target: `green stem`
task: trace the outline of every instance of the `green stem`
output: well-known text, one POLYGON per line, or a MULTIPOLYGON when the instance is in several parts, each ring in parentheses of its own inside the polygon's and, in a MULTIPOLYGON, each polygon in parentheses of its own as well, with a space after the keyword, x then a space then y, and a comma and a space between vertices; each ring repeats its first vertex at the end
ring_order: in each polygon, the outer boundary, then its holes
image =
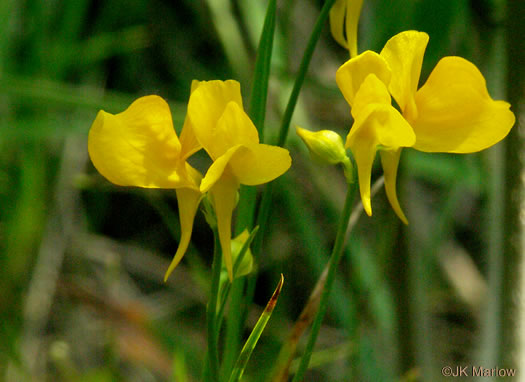
POLYGON ((340 219, 334 245, 329 262, 329 267, 324 288, 319 303, 319 309, 314 320, 309 338, 302 358, 298 369, 292 381, 297 382, 303 379, 304 373, 306 372, 321 325, 328 306, 328 299, 334 283, 338 264, 343 254, 344 245, 346 233, 351 213, 357 186, 356 182, 349 183, 344 206, 340 219))
POLYGON ((292 92, 289 99, 283 118, 281 126, 277 146, 284 146, 288 133, 291 120, 297 101, 299 94, 308 70, 311 59, 325 23, 329 15, 329 11, 336 0, 327 0, 324 5, 314 26, 313 30, 302 58, 292 92))
POLYGON ((218 341, 217 308, 218 297, 221 269, 221 256, 219 236, 214 228, 214 249, 212 269, 212 279, 210 297, 207 310, 207 328, 208 350, 208 360, 209 362, 211 381, 218 382, 219 370, 218 341))
MULTIPOLYGON (((257 52, 249 111, 250 111, 250 116, 259 133, 259 140, 264 143, 264 126, 271 62, 276 21, 276 0, 270 0, 267 9, 263 28, 257 52)), ((252 186, 241 186, 236 227, 236 233, 239 234, 245 228, 251 229, 253 227, 256 208, 256 189, 252 186)))
POLYGON ((264 127, 266 104, 268 93, 268 87, 275 27, 276 21, 276 0, 270 0, 268 6, 264 24, 257 52, 257 57, 254 72, 254 80, 251 93, 250 108, 250 116, 259 133, 260 140, 264 142, 264 127))
MULTIPOLYGON (((323 28, 329 15, 329 11, 336 0, 327 0, 322 9, 315 24, 311 35, 301 61, 295 82, 286 108, 283 117, 279 133, 277 145, 283 147, 286 141, 288 135, 291 119, 297 103, 298 97, 306 76, 311 59, 317 43, 320 37, 323 28)), ((257 225, 261 227, 261 231, 255 241, 253 250, 256 255, 260 253, 264 236, 267 221, 269 216, 272 199, 273 189, 273 182, 267 185, 262 197, 260 208, 257 219, 257 225)))

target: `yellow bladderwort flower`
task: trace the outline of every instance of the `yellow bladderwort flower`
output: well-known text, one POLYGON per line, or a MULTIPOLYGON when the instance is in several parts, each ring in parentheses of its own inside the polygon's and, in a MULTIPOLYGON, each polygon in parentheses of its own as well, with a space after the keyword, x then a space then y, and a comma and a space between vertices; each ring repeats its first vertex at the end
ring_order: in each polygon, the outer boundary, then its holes
POLYGON ((91 160, 98 171, 112 183, 122 186, 133 186, 147 188, 175 189, 179 207, 179 215, 181 227, 181 237, 177 251, 165 275, 165 281, 186 252, 191 236, 194 218, 202 195, 199 188, 202 175, 186 162, 187 158, 201 148, 194 135, 188 118, 186 118, 179 140, 174 129, 168 104, 159 96, 152 95, 137 99, 124 111, 116 115, 100 110, 90 129, 88 141, 88 149, 91 160))
POLYGON ((228 81, 218 81, 200 82, 191 95, 188 107, 188 116, 194 129, 196 138, 212 159, 213 163, 208 170, 200 185, 200 192, 209 192, 217 218, 217 227, 225 263, 230 280, 232 279, 231 232, 231 220, 236 201, 236 197, 240 184, 249 185, 258 185, 271 181, 286 172, 292 163, 287 149, 258 143, 259 139, 257 130, 243 109, 240 88, 238 81, 228 81))
POLYGON ((337 84, 351 108, 354 123, 347 137, 346 147, 351 149, 357 163, 361 196, 366 213, 371 216, 370 191, 371 168, 377 150, 379 150, 385 175, 385 186, 388 198, 394 210, 403 222, 408 223, 398 203, 395 186, 401 148, 410 147, 426 152, 470 153, 479 151, 494 145, 506 136, 514 124, 515 118, 507 102, 494 100, 489 95, 484 77, 474 64, 460 57, 446 57, 440 60, 423 86, 417 89, 425 49, 429 38, 425 32, 407 31, 395 36, 388 41, 380 54, 371 51, 367 51, 348 61, 339 68, 336 75, 337 84), (391 106, 390 94, 401 110, 401 114, 391 106))
POLYGON ((355 57, 357 54, 357 41, 358 23, 361 11, 363 0, 336 0, 329 13, 331 33, 333 37, 340 45, 349 50, 350 57, 355 57))

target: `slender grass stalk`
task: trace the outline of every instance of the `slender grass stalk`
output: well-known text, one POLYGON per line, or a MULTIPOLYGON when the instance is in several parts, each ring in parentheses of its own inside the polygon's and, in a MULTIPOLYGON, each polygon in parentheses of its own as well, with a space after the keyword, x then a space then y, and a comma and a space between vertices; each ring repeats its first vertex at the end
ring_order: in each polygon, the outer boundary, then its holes
MULTIPOLYGON (((329 11, 336 0, 327 0, 322 9, 314 26, 301 61, 295 82, 281 123, 277 145, 282 147, 285 143, 288 135, 291 119, 296 106, 299 94, 305 79, 314 50, 319 39, 324 25, 329 15, 329 11)), ((256 255, 260 252, 262 245, 262 240, 264 237, 264 232, 269 216, 272 199, 273 189, 273 182, 267 185, 262 197, 261 203, 257 219, 257 225, 261 226, 261 231, 255 241, 253 249, 256 255)))
MULTIPOLYGON (((250 98, 250 105, 249 110, 251 118, 258 131, 260 141, 264 142, 264 127, 270 72, 276 21, 276 0, 269 0, 264 23, 257 51, 257 56, 255 64, 253 81, 250 98)), ((250 229, 253 226, 256 207, 256 188, 252 186, 241 187, 236 226, 236 233, 240 233, 246 227, 250 229)))
POLYGON ((281 274, 280 280, 273 294, 246 342, 241 352, 228 382, 235 382, 240 381, 244 372, 246 366, 257 343, 273 312, 283 285, 284 279, 283 275, 281 274))
MULTIPOLYGON (((486 211, 486 228, 488 240, 487 261, 487 291, 481 324, 480 341, 476 362, 480 364, 491 364, 503 366, 502 361, 506 353, 513 353, 514 349, 504 349, 503 331, 506 331, 505 324, 504 306, 508 292, 515 289, 506 289, 505 284, 511 275, 505 275, 505 263, 514 261, 516 257, 507 252, 505 246, 506 237, 510 237, 515 224, 507 225, 505 208, 507 204, 506 175, 508 164, 505 159, 507 147, 507 142, 513 142, 509 139, 513 131, 503 143, 490 148, 485 154, 487 162, 487 172, 490 176, 487 182, 487 193, 488 207, 486 211)), ((504 29, 496 24, 492 27, 480 30, 481 37, 486 43, 483 56, 484 68, 489 74, 487 78, 487 84, 492 94, 497 98, 503 98, 506 90, 505 72, 507 65, 507 61, 504 29)), ((491 9, 494 20, 502 20, 505 16, 505 2, 494 2, 491 9)), ((514 328, 511 323, 509 332, 514 337, 514 328)), ((512 274, 515 274, 516 262, 513 266, 512 274)), ((521 171, 517 169, 516 174, 521 171)))
MULTIPOLYGON (((313 320, 318 309, 322 291, 325 285, 327 275, 330 264, 328 261, 325 266, 314 287, 304 307, 290 332, 289 336, 282 346, 269 378, 273 382, 287 382, 295 355, 297 346, 304 333, 309 327, 313 320)), ((357 223, 358 219, 364 211, 362 203, 358 203, 351 214, 346 234, 348 237, 357 223)), ((378 180, 375 181, 371 189, 371 197, 373 198, 384 184, 384 179, 382 175, 378 180)), ((332 296, 332 304, 335 299, 347 298, 349 297, 338 292, 337 280, 334 291, 337 293, 332 296)), ((349 324, 355 320, 354 315, 344 316, 340 313, 337 314, 349 324)), ((320 251, 324 251, 324 248, 321 249, 314 246, 317 256, 320 251)), ((303 234, 304 240, 312 239, 303 234)), ((305 245, 311 250, 313 245, 305 245)), ((351 307, 350 310, 354 311, 358 308, 351 307)), ((314 236, 312 240, 320 240, 314 236)), ((298 366, 298 361, 295 367, 295 371, 298 366)), ((308 218, 305 223, 308 224, 308 218)), ((289 207, 293 208, 293 204, 289 207)))
POLYGON ((243 79, 249 78, 249 56, 242 37, 242 33, 238 24, 235 19, 232 4, 229 0, 206 0, 207 3, 223 49, 230 65, 237 76, 243 79))
POLYGON ((250 116, 259 133, 260 140, 264 141, 264 125, 270 73, 271 61, 276 20, 276 0, 270 0, 268 6, 264 24, 258 48, 254 72, 254 78, 252 86, 250 104, 250 116))
MULTIPOLYGON (((224 351, 221 372, 224 380, 229 376, 234 365, 235 361, 238 356, 242 332, 242 326, 244 321, 243 317, 240 313, 243 309, 243 300, 246 282, 244 278, 235 279, 235 275, 233 283, 227 283, 221 292, 220 307, 217 315, 220 328, 222 322, 224 311, 228 297, 231 293, 231 299, 229 305, 229 312, 224 343, 224 351)), ((259 228, 255 227, 241 249, 237 258, 233 266, 233 274, 236 275, 240 265, 251 244, 257 233, 259 228)))
POLYGON ((222 259, 221 258, 222 254, 220 248, 221 248, 218 234, 215 228, 214 231, 214 250, 212 268, 212 277, 210 297, 207 309, 207 328, 208 350, 207 356, 209 364, 211 382, 218 382, 219 370, 218 339, 218 332, 220 328, 217 324, 217 308, 222 259))
MULTIPOLYGON (((515 295, 523 294, 523 290, 518 292, 519 280, 524 278, 524 274, 518 271, 519 267, 523 267, 524 257, 524 250, 522 241, 524 236, 523 209, 523 197, 524 187, 523 180, 524 162, 523 157, 524 147, 523 132, 524 124, 523 120, 524 102, 525 74, 523 70, 523 63, 525 59, 525 43, 523 36, 525 29, 523 21, 523 15, 525 11, 525 5, 523 1, 513 1, 507 0, 507 18, 505 24, 507 28, 507 63, 509 64, 506 77, 508 99, 514 107, 517 119, 516 124, 505 141, 506 150, 505 155, 506 173, 504 194, 506 202, 505 207, 505 231, 504 274, 503 290, 508 292, 503 296, 502 323, 502 365, 524 366, 522 362, 514 358, 517 353, 523 357, 525 351, 523 342, 519 344, 516 322, 518 313, 523 317, 524 304, 515 295)), ((523 326, 520 335, 523 336, 523 326)), ((521 373, 521 380, 523 380, 523 373, 521 373)))
MULTIPOLYGON (((349 222, 357 188, 357 184, 354 179, 354 183, 349 183, 345 201, 338 226, 335 242, 329 262, 329 267, 324 288, 319 303, 319 309, 314 320, 309 338, 297 372, 293 378, 293 382, 301 381, 307 369, 322 322, 328 306, 328 298, 333 286, 336 274, 337 266, 344 252, 344 246, 347 229, 349 222)), ((355 179, 355 171, 354 176, 355 179)))
POLYGON ((277 145, 280 146, 284 146, 288 133, 291 120, 298 98, 301 89, 308 70, 311 59, 325 23, 329 15, 329 11, 336 0, 327 0, 324 5, 315 24, 311 35, 301 61, 297 75, 283 118, 279 134, 277 145))

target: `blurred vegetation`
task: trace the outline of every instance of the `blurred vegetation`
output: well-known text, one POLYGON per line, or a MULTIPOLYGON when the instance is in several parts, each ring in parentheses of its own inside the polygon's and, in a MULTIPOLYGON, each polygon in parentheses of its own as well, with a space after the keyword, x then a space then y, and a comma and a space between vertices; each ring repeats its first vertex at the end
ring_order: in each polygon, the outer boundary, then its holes
MULTIPOLYGON (((267 2, 262 0, 151 1, 95 0, 66 1, 13 0, 0 2, 0 297, 0 374, 8 380, 63 381, 198 381, 206 348, 205 317, 213 237, 202 215, 198 213, 191 248, 166 285, 161 281, 180 237, 174 191, 124 188, 111 185, 95 171, 87 156, 87 133, 98 109, 119 113, 140 95, 158 94, 169 100, 176 129, 181 129, 192 79, 238 79, 245 97, 249 96, 257 46, 267 2)), ((518 312, 509 308, 517 292, 517 281, 506 282, 521 263, 519 200, 507 196, 521 191, 521 137, 515 127, 509 148, 504 141, 486 153, 469 155, 432 155, 404 150, 398 185, 401 202, 411 224, 405 227, 392 213, 382 189, 373 200, 374 217, 362 216, 351 234, 307 381, 388 381, 439 380, 441 368, 446 365, 517 366, 505 355, 513 349, 507 339, 517 336, 513 323, 502 319, 518 312)), ((264 235, 263 256, 255 259, 257 271, 254 301, 248 308, 245 326, 248 335, 283 272, 286 280, 276 309, 248 365, 244 380, 266 382, 281 346, 328 259, 346 186, 340 170, 311 164, 306 150, 292 132, 287 142, 294 161, 291 170, 276 183, 269 228, 264 235)), ((514 106, 523 101, 523 43, 516 37, 525 35, 523 23, 513 21, 524 8, 509 1, 514 12, 507 14, 505 0, 365 0, 360 28, 360 50, 379 50, 390 36, 405 29, 425 30, 430 36, 422 77, 423 81, 442 55, 460 55, 476 63, 486 77, 491 94, 499 100, 511 93, 514 106)), ((268 100, 265 140, 273 143, 303 50, 323 2, 316 0, 279 1, 268 100)), ((313 130, 328 128, 346 136, 350 123, 348 108, 334 82, 335 71, 347 58, 347 52, 336 45, 326 27, 315 52, 292 123, 313 130)))

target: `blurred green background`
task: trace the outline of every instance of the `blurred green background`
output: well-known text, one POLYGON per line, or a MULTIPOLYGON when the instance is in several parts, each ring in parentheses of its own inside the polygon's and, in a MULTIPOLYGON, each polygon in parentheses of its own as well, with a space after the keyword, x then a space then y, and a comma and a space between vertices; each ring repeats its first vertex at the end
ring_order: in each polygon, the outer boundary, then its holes
MULTIPOLYGON (((206 347, 205 314, 213 239, 201 213, 197 216, 191 248, 166 285, 161 281, 179 238, 175 192, 168 190, 145 190, 113 186, 95 171, 87 155, 87 132, 99 109, 119 113, 140 95, 157 94, 169 100, 176 130, 181 129, 192 79, 238 79, 248 103, 257 46, 267 4, 266 0, 139 0, 73 1, 5 0, 0 5, 0 378, 9 381, 198 381, 206 347)), ((351 234, 307 381, 440 381, 443 366, 515 367, 520 372, 521 342, 520 269, 521 265, 521 170, 522 140, 516 126, 508 139, 484 153, 468 155, 429 155, 406 149, 403 154, 397 191, 410 223, 405 227, 392 212, 381 189, 373 201, 374 217, 362 216, 351 234)), ((263 256, 257 259, 257 285, 245 325, 247 334, 270 296, 282 271, 286 280, 279 302, 246 371, 246 381, 267 381, 278 350, 298 316, 328 258, 346 186, 340 170, 313 164, 292 130, 287 144, 294 162, 290 171, 277 182, 270 227, 265 234, 263 256)), ((485 76, 492 97, 512 101, 515 114, 523 97, 524 7, 519 0, 366 0, 360 22, 359 50, 380 50, 388 38, 405 29, 425 30, 430 36, 422 76, 424 80, 441 56, 460 55, 474 62, 485 76)), ((265 140, 273 141, 306 43, 323 2, 315 0, 278 1, 277 23, 269 91, 265 140)), ((349 57, 332 39, 327 25, 315 52, 292 124, 313 130, 332 129, 346 136, 351 123, 348 107, 335 84, 335 71, 349 57)), ((378 165, 373 179, 381 177, 378 165)))

